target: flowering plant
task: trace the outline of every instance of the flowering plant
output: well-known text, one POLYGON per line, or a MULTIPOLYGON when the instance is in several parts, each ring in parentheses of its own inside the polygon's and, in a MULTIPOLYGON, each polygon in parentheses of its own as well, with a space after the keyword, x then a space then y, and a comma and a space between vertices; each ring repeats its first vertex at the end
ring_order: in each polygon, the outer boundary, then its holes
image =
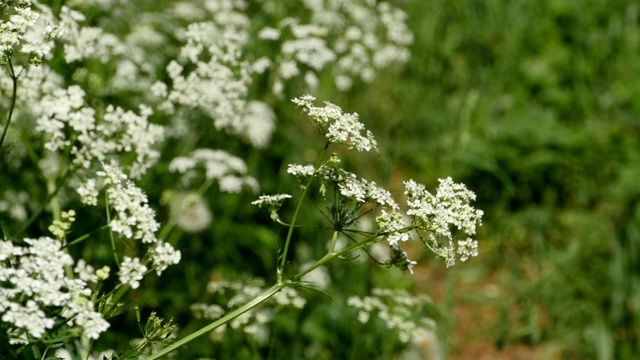
POLYGON ((288 171, 300 185, 302 194, 262 195, 252 203, 268 211, 274 223, 285 228, 286 237, 279 242, 275 283, 269 288, 264 281, 248 281, 240 288, 232 282, 210 280, 208 288, 217 301, 226 302, 228 310, 201 302, 190 306, 194 314, 213 322, 176 341, 176 325, 151 313, 144 324, 139 307, 126 305, 144 295, 144 284, 170 271, 189 249, 178 244, 184 233, 198 234, 214 227, 209 194, 259 193, 260 185, 247 162, 232 151, 267 150, 276 129, 276 103, 300 86, 313 93, 324 75, 330 74, 336 90, 347 90, 356 83, 374 81, 376 70, 407 61, 412 36, 404 24, 405 13, 384 2, 305 1, 294 9, 276 0, 253 3, 237 0, 172 1, 164 12, 140 12, 124 2, 91 1, 49 5, 30 0, 11 0, 0 3, 0 109, 5 110, 0 141, 0 311, 0 353, 3 357, 66 358, 158 358, 215 329, 218 334, 226 327, 257 335, 274 316, 268 307, 255 308, 273 298, 277 307, 305 307, 299 288, 322 284, 324 264, 386 243, 389 249, 380 263, 412 271, 416 264, 402 247, 407 241, 418 239, 450 265, 478 254, 474 235, 483 213, 469 205, 475 196, 462 185, 445 178, 434 195, 412 180, 405 183, 408 210, 404 214, 388 190, 345 169, 339 156, 327 151, 341 145, 363 152, 378 151, 378 143, 357 117, 330 103, 317 107, 311 94, 292 100, 307 114, 326 142, 314 165, 289 164, 288 171), (321 212, 333 232, 324 255, 292 271, 290 261, 303 206, 307 206, 311 191, 318 191, 326 206, 321 212), (128 348, 94 354, 93 345, 115 324, 114 317, 134 313, 142 338, 132 341, 128 348), (108 32, 123 27, 122 19, 99 15, 111 12, 131 16, 126 34, 108 32), (267 24, 252 24, 251 13, 263 11, 267 24), (292 198, 298 202, 290 219, 282 210, 292 198), (373 215, 377 228, 363 230, 360 225, 373 215), (211 144, 229 145, 232 150, 212 149, 211 144))

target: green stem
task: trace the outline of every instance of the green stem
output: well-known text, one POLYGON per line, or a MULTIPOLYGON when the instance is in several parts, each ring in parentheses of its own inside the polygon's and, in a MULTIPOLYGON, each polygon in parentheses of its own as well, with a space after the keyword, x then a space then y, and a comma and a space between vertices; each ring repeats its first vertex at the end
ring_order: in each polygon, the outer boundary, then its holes
POLYGON ((281 283, 279 282, 249 302, 214 322, 208 325, 180 340, 179 340, 156 353, 146 358, 146 360, 153 360, 162 357, 182 346, 190 342, 196 338, 208 333, 213 330, 227 323, 241 315, 251 310, 269 299, 283 288, 291 284, 291 282, 285 282, 281 283))
MULTIPOLYGON (((290 224, 285 243, 281 257, 280 265, 277 270, 277 279, 278 283, 281 283, 287 258, 288 251, 296 221, 298 216, 304 200, 309 190, 313 177, 312 175, 307 182, 304 188, 303 193, 298 203, 290 224)), ((320 155, 318 161, 316 165, 316 169, 317 169, 322 160, 327 149, 331 142, 327 142, 320 155)))
POLYGON ((105 208, 107 220, 107 224, 109 225, 109 236, 114 257, 117 266, 120 267, 120 263, 115 243, 115 239, 113 233, 113 232, 110 227, 111 221, 110 208, 108 196, 107 192, 105 192, 105 201, 106 205, 105 208))
POLYGON ((336 244, 339 232, 338 231, 334 231, 334 233, 331 242, 329 250, 329 254, 333 254, 335 249, 335 244, 336 244))
POLYGON ((8 114, 8 117, 3 129, 2 135, 0 137, 0 148, 1 148, 8 130, 9 125, 11 121, 13 112, 15 107, 17 96, 17 77, 14 70, 10 56, 8 59, 9 73, 12 80, 12 96, 8 114))
MULTIPOLYGON (((334 252, 332 251, 335 244, 332 240, 332 249, 320 259, 315 263, 299 273, 292 277, 291 281, 296 282, 300 280, 303 276, 309 273, 319 267, 322 266, 330 261, 335 258, 343 256, 353 251, 372 245, 379 236, 375 235, 361 242, 352 245, 338 252, 334 252)), ((338 232, 334 232, 334 239, 337 239, 338 232)))
POLYGON ((83 241, 90 237, 94 232, 104 230, 110 227, 106 224, 97 229, 93 230, 90 232, 79 237, 74 239, 74 240, 68 242, 64 247, 68 247, 75 244, 83 241))

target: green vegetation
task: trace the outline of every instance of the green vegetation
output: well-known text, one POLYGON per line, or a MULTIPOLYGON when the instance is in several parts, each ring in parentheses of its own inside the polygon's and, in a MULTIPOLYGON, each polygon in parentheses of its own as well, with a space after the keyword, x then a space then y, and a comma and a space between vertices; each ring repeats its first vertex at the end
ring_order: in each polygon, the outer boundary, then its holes
MULTIPOLYGON (((378 140, 380 154, 361 154, 336 148, 346 168, 387 188, 401 203, 404 180, 412 178, 432 189, 447 175, 476 193, 475 207, 484 211, 483 226, 478 230, 479 256, 448 269, 432 252, 408 246, 409 257, 418 262, 413 275, 371 260, 374 251, 330 262, 314 279, 318 288, 302 286, 294 288, 306 303, 302 309, 271 301, 252 320, 197 339, 177 351, 177 359, 394 359, 479 357, 475 345, 482 344, 483 351, 508 355, 516 348, 537 359, 634 359, 640 352, 640 6, 632 1, 497 1, 398 0, 391 3, 407 12, 406 24, 413 33, 410 61, 381 69, 370 84, 355 79, 350 90, 338 91, 332 66, 317 71, 319 85, 312 93, 319 99, 337 104, 346 112, 356 112, 378 140), (427 328, 435 323, 437 338, 425 336, 422 342, 401 342, 401 331, 372 316, 368 323, 351 303, 383 289, 392 289, 399 299, 411 297, 409 310, 391 299, 385 306, 427 328)), ((203 306, 228 304, 236 296, 247 301, 277 281, 278 253, 287 234, 271 220, 268 213, 251 204, 258 196, 245 186, 243 192, 228 194, 211 181, 169 172, 170 160, 199 148, 223 149, 242 159, 263 193, 300 195, 298 181, 287 173, 288 164, 312 164, 325 143, 306 116, 288 100, 311 91, 301 76, 287 79, 280 95, 274 94, 275 70, 256 75, 247 88, 247 99, 262 101, 274 110, 276 128, 267 147, 252 146, 252 140, 216 129, 206 109, 177 104, 174 112, 165 111, 148 91, 155 80, 172 83, 166 68, 185 41, 179 30, 189 22, 166 10, 179 1, 143 1, 119 6, 115 17, 95 4, 87 5, 87 23, 120 35, 134 31, 139 20, 159 34, 161 44, 139 42, 151 70, 139 71, 135 83, 117 83, 114 73, 130 53, 112 53, 107 61, 91 58, 67 62, 59 45, 48 63, 65 87, 78 84, 86 94, 84 101, 104 116, 108 104, 137 111, 139 103, 150 103, 154 110, 148 121, 168 127, 158 163, 135 183, 146 193, 161 225, 161 238, 181 251, 181 263, 168 267, 159 278, 151 271, 136 288, 119 291, 121 306, 110 308, 110 326, 91 350, 124 349, 146 329, 143 325, 152 312, 177 324, 179 339, 215 321, 218 309, 203 306), (208 227, 191 233, 176 225, 175 200, 189 193, 213 214, 208 227)), ((76 209, 78 219, 66 239, 92 234, 67 249, 70 255, 99 267, 110 264, 112 276, 103 283, 106 290, 118 285, 105 209, 83 205, 73 190, 79 183, 67 184, 68 160, 53 180, 47 178, 41 160, 64 162, 44 151, 45 137, 34 133, 34 122, 21 99, 18 81, 18 105, 0 152, 0 235, 19 244, 23 237, 39 238, 62 210, 76 209), (21 222, 9 211, 18 203, 25 212, 21 222)), ((293 275, 325 254, 333 230, 310 227, 327 222, 315 211, 326 204, 314 187, 299 217, 306 226, 295 230, 286 275, 293 275)), ((279 1, 271 13, 264 13, 258 1, 246 7, 252 35, 290 15, 308 21, 309 13, 279 1)), ((246 40, 252 62, 263 56, 278 59, 278 50, 255 37, 246 40)), ((0 80, 0 125, 4 126, 12 95, 5 65, 0 80)), ((134 256, 145 246, 125 240, 117 246, 123 255, 134 256)), ((296 201, 286 202, 279 214, 285 223, 293 217, 296 201)), ((5 347, 7 326, 0 323, 0 355, 9 356, 5 347)), ((134 163, 135 153, 116 157, 125 164, 134 163)), ((65 1, 53 1, 54 13, 59 13, 65 1)), ((186 62, 184 73, 193 72, 197 65, 186 62)), ((63 348, 83 347, 69 340, 63 348)))
MULTIPOLYGON (((358 98, 376 115, 376 124, 386 135, 393 150, 388 155, 389 163, 404 175, 432 179, 446 173, 467 185, 478 194, 478 205, 486 214, 481 232, 480 258, 447 274, 457 279, 466 279, 482 286, 450 301, 457 304, 461 301, 484 310, 492 307, 499 316, 487 323, 473 324, 476 332, 490 337, 498 348, 517 343, 549 350, 556 358, 630 359, 640 352, 640 100, 640 21, 637 3, 622 1, 507 2, 503 1, 463 2, 430 1, 407 3, 410 28, 416 33, 412 59, 400 78, 391 75, 385 84, 358 98)), ((469 338, 458 338, 454 347, 463 350, 469 338)))

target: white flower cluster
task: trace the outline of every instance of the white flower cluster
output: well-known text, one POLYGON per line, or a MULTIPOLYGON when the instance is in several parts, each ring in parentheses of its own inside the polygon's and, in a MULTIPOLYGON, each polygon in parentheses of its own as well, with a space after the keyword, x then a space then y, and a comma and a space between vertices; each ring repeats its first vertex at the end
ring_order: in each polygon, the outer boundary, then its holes
POLYGON ((398 209, 398 206, 388 191, 380 187, 375 182, 358 178, 356 174, 347 171, 343 169, 332 166, 326 163, 315 172, 323 185, 337 185, 339 191, 342 196, 346 198, 362 204, 366 203, 388 208, 393 209, 398 209))
POLYGON ((112 218, 109 225, 111 230, 129 239, 141 240, 144 243, 154 243, 159 240, 155 237, 155 233, 159 228, 159 224, 155 219, 155 212, 149 207, 146 194, 131 181, 127 177, 115 163, 103 164, 103 170, 96 173, 104 180, 104 185, 107 189, 106 192, 109 207, 115 209, 116 213, 112 218))
POLYGON ((291 198, 291 195, 287 194, 278 194, 274 195, 263 195, 259 196, 258 200, 254 201, 250 204, 255 205, 265 209, 271 213, 275 213, 279 210, 283 203, 285 199, 291 198))
POLYGON ((254 146, 262 149, 269 143, 274 127, 275 115, 266 103, 255 101, 247 101, 248 87, 252 80, 253 68, 249 61, 241 59, 242 48, 249 37, 248 29, 250 21, 242 11, 246 6, 243 1, 225 2, 217 2, 207 1, 204 5, 213 18, 212 20, 192 23, 186 29, 178 61, 174 60, 167 65, 166 70, 171 82, 170 86, 160 81, 153 85, 152 90, 155 95, 165 99, 159 108, 169 113, 173 113, 177 105, 189 108, 197 108, 208 114, 213 120, 215 127, 243 137, 254 146))
POLYGON ((400 242, 405 242, 411 239, 409 232, 412 229, 401 212, 397 211, 392 211, 388 213, 383 210, 381 215, 376 218, 376 222, 380 230, 387 240, 390 246, 394 247, 398 247, 400 242))
POLYGON ((40 63, 43 58, 49 59, 51 56, 51 50, 54 44, 54 39, 58 38, 63 32, 62 27, 56 24, 52 12, 46 7, 37 5, 30 0, 11 0, 4 1, 0 8, 0 64, 4 63, 14 54, 24 54, 28 55, 30 63, 40 63), (34 4, 37 8, 36 12, 33 8, 34 4))
POLYGON ((422 342, 426 339, 434 339, 435 323, 432 319, 426 318, 419 311, 432 303, 431 299, 425 295, 413 296, 402 290, 394 290, 377 288, 372 290, 372 296, 367 296, 363 297, 353 296, 348 299, 347 304, 358 310, 357 319, 362 323, 366 323, 370 321, 372 315, 374 314, 385 323, 388 328, 396 331, 398 335, 398 339, 403 343, 414 342, 422 342))
POLYGON ((104 63, 115 56, 125 54, 130 50, 115 36, 106 32, 101 28, 95 27, 81 26, 80 23, 87 19, 84 15, 65 6, 63 6, 60 13, 61 23, 65 30, 63 37, 64 43, 65 62, 70 63, 86 59, 97 59, 104 63))
POLYGON ((55 325, 55 320, 46 313, 54 310, 65 320, 67 325, 81 327, 88 338, 95 339, 109 327, 109 323, 104 320, 99 312, 95 312, 92 300, 92 290, 87 286, 99 279, 94 269, 82 261, 78 262, 73 274, 78 278, 69 277, 64 268, 73 266, 74 260, 62 250, 60 242, 51 238, 43 237, 38 239, 23 239, 29 245, 21 248, 6 240, 0 241, 0 295, 0 311, 2 321, 12 325, 8 335, 11 343, 20 343, 26 340, 26 334, 35 338, 40 338, 55 325))
POLYGON ((134 289, 138 288, 142 279, 147 271, 147 267, 141 263, 139 258, 133 258, 125 256, 120 266, 118 274, 120 283, 130 285, 134 289))
POLYGON ((343 112, 341 108, 329 102, 325 102, 325 107, 316 107, 312 104, 316 98, 310 95, 306 95, 292 100, 296 105, 302 107, 304 112, 308 114, 313 122, 319 129, 329 142, 339 144, 344 144, 351 148, 355 148, 359 151, 369 151, 374 150, 378 152, 377 143, 371 131, 365 129, 364 125, 359 121, 359 117, 357 113, 349 114, 343 112))
POLYGON ((273 87, 274 94, 281 95, 284 86, 283 81, 302 74, 308 86, 313 89, 317 84, 317 74, 332 64, 336 85, 341 91, 351 88, 354 78, 370 83, 375 77, 375 71, 396 63, 404 63, 408 61, 410 53, 407 47, 413 42, 413 35, 406 25, 406 14, 388 3, 363 0, 346 1, 338 0, 304 0, 290 12, 308 12, 304 16, 283 18, 275 27, 265 27, 257 35, 262 40, 279 44, 281 55, 274 65, 277 79, 273 87), (299 19, 306 19, 304 23, 299 19))
MULTIPOLYGON (((416 262, 409 259, 401 244, 412 239, 413 232, 434 252, 445 259, 447 266, 454 265, 458 254, 461 262, 478 255, 478 243, 469 236, 475 235, 477 227, 481 225, 482 212, 469 204, 475 199, 475 194, 467 189, 464 184, 455 184, 451 178, 441 179, 435 196, 429 193, 423 185, 411 180, 404 182, 407 198, 408 211, 404 215, 389 192, 375 183, 359 178, 354 174, 338 167, 341 160, 334 155, 317 169, 312 165, 290 164, 287 171, 297 178, 303 189, 312 177, 319 180, 321 195, 326 198, 327 188, 333 188, 342 198, 334 198, 334 203, 328 205, 329 216, 335 228, 340 229, 351 225, 358 217, 358 210, 365 204, 371 204, 375 208, 382 207, 382 214, 377 217, 378 234, 386 239, 390 247, 391 256, 386 265, 395 266, 403 270, 412 270, 416 262), (461 233, 466 235, 454 245, 454 240, 461 233), (448 244, 442 245, 443 240, 448 244)), ((357 119, 357 114, 343 114, 341 109, 329 102, 325 108, 316 108, 312 104, 314 97, 307 95, 293 100, 297 105, 302 106, 330 142, 346 144, 359 150, 377 149, 375 139, 357 119), (366 131, 366 137, 360 134, 366 131)))
MULTIPOLYGON (((108 206, 116 211, 112 215, 109 224, 111 230, 127 239, 138 240, 146 244, 151 244, 148 254, 158 276, 170 265, 179 263, 181 256, 180 251, 175 250, 171 245, 158 239, 155 234, 159 229, 160 225, 155 219, 155 211, 149 207, 146 194, 131 181, 114 161, 109 164, 103 164, 103 170, 96 172, 101 184, 100 187, 94 179, 90 179, 77 189, 82 201, 86 204, 95 206, 97 202, 97 197, 102 188, 106 188, 108 206)), ((130 284, 134 288, 139 287, 139 281, 147 270, 146 266, 141 264, 138 258, 125 258, 120 268, 120 279, 122 283, 130 284)))
POLYGON ((454 266, 456 253, 460 255, 460 260, 464 261, 479 254, 477 242, 469 237, 475 235, 477 226, 481 226, 483 212, 471 206, 470 202, 476 199, 476 195, 463 184, 454 183, 451 178, 439 179, 440 183, 435 195, 427 191, 424 185, 411 180, 405 182, 405 192, 409 209, 406 214, 411 218, 412 225, 418 230, 418 234, 431 249, 445 258, 447 266, 454 266), (458 240, 455 247, 454 242, 455 235, 452 228, 465 235, 465 240, 458 240), (448 243, 445 248, 439 242, 443 240, 448 243), (421 231, 426 232, 426 238, 422 235, 421 231))
POLYGON ((5 214, 11 219, 18 221, 24 221, 28 218, 28 214, 27 207, 29 200, 29 193, 22 191, 15 191, 11 189, 2 189, 6 192, 3 193, 4 198, 0 200, 0 212, 5 214))
POLYGON ((209 180, 217 180, 221 191, 232 193, 237 193, 241 191, 242 187, 246 185, 250 187, 254 192, 258 191, 258 182, 252 177, 246 176, 247 168, 243 160, 228 153, 222 150, 202 149, 196 149, 187 156, 182 156, 174 158, 169 165, 169 171, 187 175, 183 179, 184 182, 188 182, 188 178, 193 175, 194 170, 198 167, 204 167, 205 173, 205 177, 209 180))
MULTIPOLYGON (((299 309, 303 308, 306 304, 306 300, 300 296, 296 290, 292 288, 284 288, 273 296, 271 300, 260 307, 247 312, 232 320, 228 325, 233 329, 241 329, 246 333, 252 335, 257 341, 262 342, 268 338, 269 324, 272 320, 276 311, 275 307, 293 307, 299 309)), ((244 281, 211 280, 206 289, 211 293, 216 295, 221 302, 224 302, 229 310, 240 306, 252 300, 266 290, 264 279, 255 278, 244 281)), ((220 311, 217 307, 210 308, 205 305, 199 305, 195 311, 205 310, 220 311)), ((225 331, 225 326, 214 330, 219 333, 225 331)))
POLYGON ((171 87, 164 90, 160 83, 154 85, 156 95, 161 95, 166 91, 166 99, 160 108, 170 113, 174 112, 175 105, 179 105, 189 108, 198 108, 204 111, 211 117, 216 128, 228 130, 241 135, 246 128, 242 123, 244 111, 247 104, 245 99, 248 91, 247 87, 251 80, 249 64, 239 59, 239 50, 235 44, 230 43, 226 46, 210 47, 210 51, 215 51, 216 55, 207 61, 193 61, 195 69, 187 74, 183 74, 184 66, 175 61, 170 62, 167 67, 167 72, 171 80, 171 87))
POLYGON ((207 229, 210 225, 213 219, 213 215, 205 198, 197 192, 182 192, 176 193, 169 191, 164 193, 171 198, 170 202, 171 216, 179 228, 189 233, 196 233, 207 229))
POLYGON ((313 165, 307 165, 289 164, 287 172, 291 174, 298 179, 300 183, 304 184, 311 177, 315 177, 320 181, 322 195, 325 196, 326 188, 329 186, 337 187, 338 192, 346 199, 350 200, 360 205, 369 204, 376 206, 393 209, 398 209, 398 205, 387 190, 380 187, 374 182, 359 178, 355 174, 334 166, 334 163, 338 163, 339 159, 333 157, 330 161, 316 170, 313 165))
POLYGON ((414 231, 427 247, 437 254, 445 259, 447 267, 455 265, 457 254, 463 263, 470 257, 478 256, 478 243, 469 236, 475 235, 477 227, 481 226, 483 211, 474 208, 469 204, 476 198, 474 193, 469 190, 462 184, 455 184, 451 178, 439 179, 440 183, 435 196, 426 190, 425 186, 412 180, 404 182, 406 191, 408 210, 405 216, 397 210, 389 213, 384 212, 376 220, 380 233, 385 237, 395 254, 390 261, 392 265, 405 264, 411 267, 413 262, 407 259, 405 253, 400 251, 399 242, 409 241, 414 231), (464 235, 464 239, 454 242, 460 232, 464 235))
POLYGON ((195 303, 190 306, 190 309, 193 315, 198 319, 215 320, 223 316, 225 312, 221 306, 215 304, 195 303))
POLYGON ((107 106, 101 121, 96 120, 96 111, 84 103, 85 92, 79 87, 74 85, 66 89, 57 89, 44 96, 39 103, 32 104, 32 109, 37 117, 36 124, 36 130, 49 135, 49 139, 44 146, 51 151, 70 152, 73 156, 72 163, 87 169, 116 154, 131 153, 136 156, 129 171, 132 178, 140 178, 159 157, 159 153, 153 146, 163 139, 163 127, 149 123, 147 119, 152 113, 150 108, 140 105, 140 116, 131 111, 125 111, 119 107, 107 106))

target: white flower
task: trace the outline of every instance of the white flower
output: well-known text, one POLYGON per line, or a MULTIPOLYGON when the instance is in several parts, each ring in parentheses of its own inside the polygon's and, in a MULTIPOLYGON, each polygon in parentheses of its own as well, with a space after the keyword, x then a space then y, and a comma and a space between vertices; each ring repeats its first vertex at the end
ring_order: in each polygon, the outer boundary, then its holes
POLYGON ((256 205, 269 211, 276 220, 277 218, 277 212, 280 208, 285 199, 291 198, 291 195, 287 194, 277 194, 275 195, 262 195, 256 200, 251 203, 252 205, 256 205))
POLYGON ((304 178, 309 177, 314 175, 315 171, 315 169, 313 165, 304 165, 306 166, 295 164, 289 164, 288 167, 287 172, 292 175, 296 177, 300 177, 304 178))
POLYGON ((466 240, 462 240, 458 241, 458 245, 457 252, 460 256, 460 260, 464 262, 470 257, 474 257, 478 256, 478 242, 475 240, 470 239, 472 238, 467 238, 466 240))
POLYGON ((132 258, 125 256, 120 266, 119 275, 119 279, 120 283, 130 285, 134 289, 138 288, 142 279, 144 275, 147 270, 146 266, 140 263, 140 259, 136 258, 132 258))
POLYGON ((280 31, 277 29, 269 27, 264 27, 258 34, 258 38, 265 40, 278 40, 280 36, 280 31))
POLYGON ((453 229, 470 236, 475 235, 477 227, 481 225, 483 212, 474 208, 469 204, 476 198, 475 194, 466 188, 464 184, 455 184, 451 178, 439 179, 440 184, 435 195, 426 190, 425 186, 412 180, 405 181, 405 192, 409 209, 407 213, 411 218, 412 225, 417 229, 425 232, 426 236, 420 235, 426 245, 445 259, 447 266, 455 265, 456 253, 460 255, 461 261, 465 261, 471 256, 477 256, 477 242, 469 238, 457 242, 458 247, 456 248, 453 241, 455 235, 453 229), (440 239, 445 241, 446 247, 440 243, 440 239))
POLYGON ((200 319, 215 320, 223 316, 225 312, 221 306, 214 304, 211 305, 202 303, 197 303, 190 306, 190 309, 196 318, 200 319))
POLYGON ((103 164, 103 170, 96 173, 103 178, 108 186, 106 191, 109 204, 116 212, 109 224, 112 231, 120 234, 126 238, 140 240, 145 243, 153 243, 157 241, 155 233, 160 228, 160 224, 155 220, 155 211, 149 207, 146 194, 132 182, 128 180, 126 176, 115 162, 110 164, 103 164))
POLYGON ((92 206, 96 206, 98 201, 97 198, 99 194, 96 183, 96 179, 87 179, 84 183, 76 188, 76 192, 80 195, 82 203, 88 205, 92 206))
POLYGON ((273 296, 273 298, 279 305, 288 306, 292 306, 299 309, 303 308, 306 303, 305 299, 301 297, 295 289, 290 287, 285 287, 280 291, 273 296))
POLYGON ((248 138, 250 143, 257 148, 263 149, 268 146, 272 134, 275 129, 275 114, 271 108, 265 103, 257 101, 251 101, 247 106, 245 117, 242 120, 245 128, 243 132, 248 138))
POLYGON ((54 326, 55 320, 46 316, 44 309, 57 311, 62 319, 70 326, 80 326, 92 338, 96 339, 110 325, 103 319, 101 314, 93 310, 93 304, 90 300, 93 294, 87 283, 97 281, 92 268, 83 261, 76 263, 75 271, 80 277, 76 279, 66 277, 66 267, 73 267, 73 259, 62 251, 60 242, 50 238, 43 237, 38 239, 23 239, 29 245, 23 248, 15 246, 8 241, 0 241, 0 257, 4 262, 0 267, 0 280, 4 285, 0 291, 0 313, 3 321, 11 324, 15 328, 7 333, 11 343, 21 343, 26 331, 35 338, 43 337, 46 330, 54 326))
POLYGON ((411 237, 408 232, 410 230, 409 225, 402 214, 396 211, 393 211, 389 213, 383 210, 381 215, 376 218, 376 222, 378 226, 378 232, 385 235, 388 243, 392 246, 398 246, 398 242, 405 242, 411 239, 411 237))
POLYGON ((190 233, 196 233, 204 230, 210 226, 213 218, 211 211, 207 203, 203 197, 197 193, 193 192, 189 193, 180 193, 175 196, 171 203, 171 212, 172 218, 174 218, 178 227, 183 230, 190 233))
POLYGON ((180 262, 181 257, 181 253, 173 248, 170 244, 163 242, 157 242, 154 246, 150 251, 151 259, 153 264, 156 269, 157 275, 160 276, 163 271, 170 265, 177 264, 180 262))
POLYGON ((10 303, 6 312, 2 316, 2 320, 5 322, 10 323, 19 328, 24 328, 32 337, 39 338, 45 333, 46 329, 52 328, 55 323, 54 319, 47 318, 44 312, 40 308, 34 300, 28 300, 25 305, 18 303, 10 303))
POLYGON ((295 104, 303 108, 303 111, 309 115, 311 119, 321 130, 329 142, 348 145, 351 148, 355 148, 360 151, 369 151, 374 150, 378 152, 377 143, 371 132, 365 129, 364 125, 358 120, 358 113, 349 114, 343 113, 339 107, 329 102, 325 102, 325 107, 317 107, 313 106, 314 97, 310 95, 306 95, 292 100, 295 104))
POLYGON ((240 191, 242 187, 246 185, 255 191, 258 182, 253 178, 245 175, 247 171, 247 167, 243 160, 226 152, 221 150, 203 149, 195 149, 189 156, 183 157, 177 157, 172 160, 169 166, 170 171, 185 174, 190 170, 194 169, 199 166, 203 167, 205 171, 205 177, 210 180, 214 179, 218 180, 221 191, 235 193, 240 191))

